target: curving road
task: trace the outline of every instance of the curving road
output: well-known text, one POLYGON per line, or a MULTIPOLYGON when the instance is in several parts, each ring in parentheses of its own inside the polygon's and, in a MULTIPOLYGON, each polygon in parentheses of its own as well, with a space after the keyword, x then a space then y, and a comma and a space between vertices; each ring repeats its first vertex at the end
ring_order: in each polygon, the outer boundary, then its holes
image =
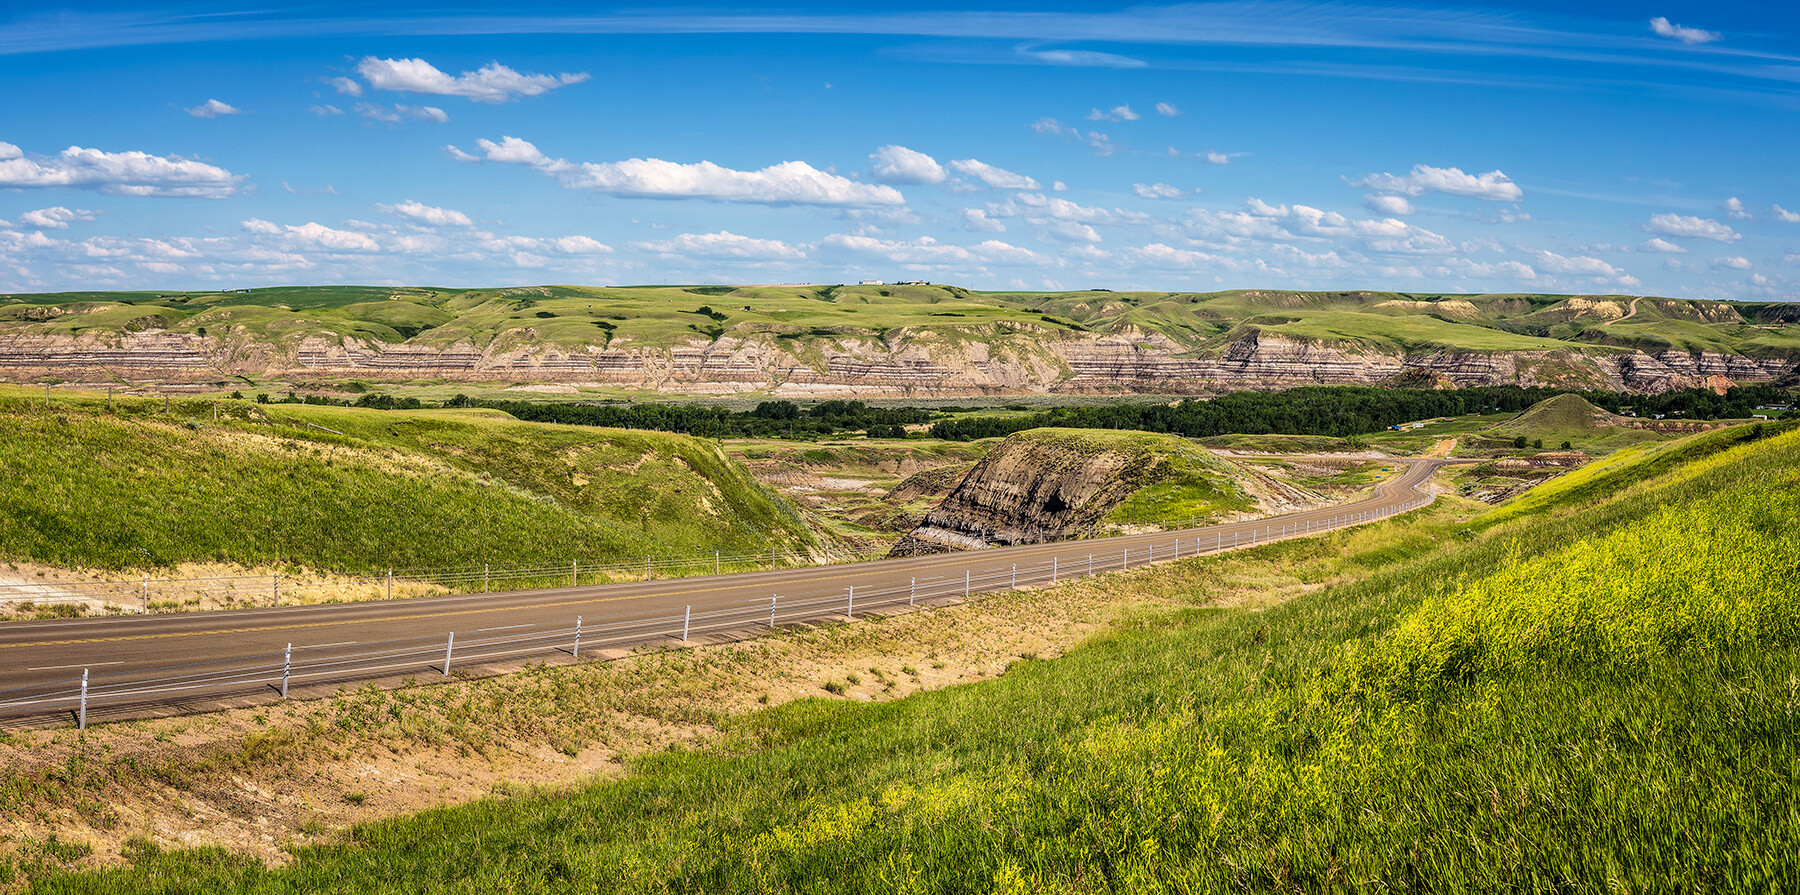
POLYGON ((275 697, 286 668, 297 692, 327 692, 345 683, 420 675, 502 670, 525 657, 538 658, 692 639, 701 634, 738 636, 777 623, 852 616, 889 607, 959 598, 971 593, 1044 583, 1355 524, 1381 517, 1430 498, 1417 488, 1450 459, 1393 459, 1407 469, 1355 503, 1264 519, 1177 531, 815 567, 595 586, 351 603, 176 614, 14 622, 0 625, 0 724, 69 717, 79 712, 77 690, 84 669, 93 677, 88 710, 114 719, 275 697))

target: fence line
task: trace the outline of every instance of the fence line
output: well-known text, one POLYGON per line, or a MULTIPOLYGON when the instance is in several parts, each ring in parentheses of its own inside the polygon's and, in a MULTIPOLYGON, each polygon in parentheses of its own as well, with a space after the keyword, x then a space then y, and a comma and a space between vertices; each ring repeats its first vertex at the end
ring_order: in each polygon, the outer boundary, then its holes
MULTIPOLYGON (((643 610, 613 614, 603 619, 578 617, 569 625, 458 641, 455 634, 355 644, 357 652, 338 646, 287 648, 283 651, 154 668, 94 674, 88 669, 67 683, 29 685, 0 690, 0 717, 41 717, 69 712, 83 729, 95 704, 105 704, 120 715, 135 707, 187 697, 241 695, 271 691, 285 700, 291 683, 339 683, 397 674, 434 673, 448 677, 458 668, 534 655, 579 658, 605 648, 667 640, 689 643, 698 635, 771 629, 783 624, 855 616, 927 601, 1060 583, 1156 562, 1209 554, 1362 523, 1422 507, 1434 499, 1426 495, 1385 511, 1371 509, 1341 513, 1326 520, 1273 521, 1247 531, 1203 533, 1104 552, 1082 552, 1073 563, 1058 553, 1042 560, 911 579, 904 585, 847 587, 771 594, 769 598, 685 607, 681 611, 643 610)), ((545 628, 534 623, 520 628, 545 628)))

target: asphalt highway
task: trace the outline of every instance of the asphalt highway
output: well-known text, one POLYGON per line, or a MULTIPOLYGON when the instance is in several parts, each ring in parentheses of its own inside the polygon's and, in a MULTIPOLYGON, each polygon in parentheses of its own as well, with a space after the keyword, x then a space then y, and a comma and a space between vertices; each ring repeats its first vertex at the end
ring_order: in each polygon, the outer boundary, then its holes
POLYGON ((673 642, 710 631, 743 630, 776 619, 781 623, 856 615, 885 607, 960 598, 967 593, 1034 585, 1293 536, 1379 518, 1422 498, 1419 486, 1449 460, 1423 458, 1392 460, 1406 470, 1379 484, 1366 500, 1271 518, 1175 531, 823 566, 605 585, 380 601, 185 613, 0 623, 0 722, 49 712, 74 713, 81 674, 91 674, 93 708, 111 706, 110 718, 127 708, 253 693, 264 699, 280 690, 281 668, 296 672, 295 686, 338 684, 402 674, 447 674, 452 664, 467 667, 517 656, 573 652, 673 642))

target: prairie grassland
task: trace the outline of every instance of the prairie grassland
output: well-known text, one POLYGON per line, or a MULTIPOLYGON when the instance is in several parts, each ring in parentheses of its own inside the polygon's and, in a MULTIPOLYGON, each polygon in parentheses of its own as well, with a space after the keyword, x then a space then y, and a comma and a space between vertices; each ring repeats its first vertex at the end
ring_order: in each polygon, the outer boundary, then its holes
POLYGON ((631 557, 708 550, 765 550, 774 545, 803 552, 817 542, 795 507, 761 485, 711 443, 680 435, 521 423, 491 411, 390 411, 218 401, 163 401, 59 394, 51 406, 15 395, 1 395, 0 559, 97 570, 153 570, 200 562, 359 573, 369 569, 631 557))
MULTIPOLYGON (((1800 430, 1775 426, 1710 433, 1621 460, 1583 485, 1542 492, 1534 515, 1458 522, 1444 505, 1354 531, 1266 546, 1255 553, 1279 569, 1327 568, 1319 588, 1258 612, 1200 607, 1141 612, 1054 661, 1020 661, 999 678, 871 705, 805 698, 727 724, 737 737, 705 749, 643 756, 629 778, 562 793, 493 800, 364 826, 343 842, 300 851, 292 865, 272 872, 218 852, 144 853, 132 871, 41 878, 34 891, 902 892, 1290 891, 1396 889, 1411 891, 1790 891, 1800 884, 1800 818, 1791 799, 1800 762, 1800 607, 1796 603, 1800 430)), ((1202 603, 1221 557, 1167 566, 1202 603)))

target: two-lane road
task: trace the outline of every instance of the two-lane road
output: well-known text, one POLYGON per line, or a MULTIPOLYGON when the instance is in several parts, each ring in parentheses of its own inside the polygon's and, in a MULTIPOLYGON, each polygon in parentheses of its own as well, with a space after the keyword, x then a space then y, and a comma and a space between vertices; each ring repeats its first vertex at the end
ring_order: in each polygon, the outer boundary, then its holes
MULTIPOLYGON (((774 608, 796 607, 799 617, 820 618, 897 602, 922 601, 1067 578, 1306 533, 1379 518, 1423 499, 1418 487, 1448 460, 1430 458, 1392 460, 1408 469, 1378 485, 1370 497, 1354 503, 1264 519, 1177 531, 855 563, 595 586, 365 602, 172 614, 16 622, 0 625, 0 721, 51 703, 6 704, 56 687, 66 694, 85 669, 116 687, 124 682, 203 674, 209 662, 255 655, 259 669, 281 664, 289 648, 313 661, 386 650, 395 654, 388 671, 409 664, 424 672, 430 665, 408 650, 437 657, 454 641, 469 643, 570 630, 579 615, 590 632, 584 649, 603 645, 605 624, 615 625, 608 647, 679 638, 684 618, 724 618, 729 610, 766 615, 774 608), (196 664, 199 670, 169 670, 196 664)), ((228 681, 210 689, 197 683, 182 698, 216 693, 267 691, 272 687, 264 673, 260 684, 228 681)), ((332 681, 378 678, 384 674, 345 667, 332 681)), ((144 695, 134 701, 148 706, 158 700, 144 695)))

